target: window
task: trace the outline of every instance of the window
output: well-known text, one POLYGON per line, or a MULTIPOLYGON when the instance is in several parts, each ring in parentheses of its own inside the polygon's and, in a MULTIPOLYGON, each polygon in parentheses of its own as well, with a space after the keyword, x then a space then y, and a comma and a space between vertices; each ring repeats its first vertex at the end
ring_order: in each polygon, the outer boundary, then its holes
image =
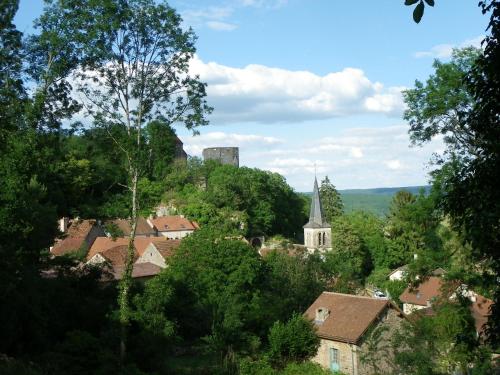
POLYGON ((326 243, 326 232, 323 232, 323 245, 327 244, 326 243))
POLYGON ((321 233, 318 233, 318 245, 321 246, 322 244, 322 240, 321 242, 322 238, 321 233))
POLYGON ((339 353, 338 349, 334 348, 330 348, 330 369, 335 372, 339 371, 340 369, 339 357, 339 353))

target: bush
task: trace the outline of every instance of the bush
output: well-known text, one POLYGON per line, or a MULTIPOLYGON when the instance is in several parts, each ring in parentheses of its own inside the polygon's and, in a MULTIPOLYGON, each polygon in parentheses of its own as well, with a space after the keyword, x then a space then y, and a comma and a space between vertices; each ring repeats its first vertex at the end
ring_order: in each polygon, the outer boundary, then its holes
POLYGON ((272 363, 279 368, 283 368, 286 363, 291 362, 302 362, 310 358, 316 354, 320 341, 316 334, 313 324, 301 315, 295 314, 286 324, 278 321, 271 327, 268 338, 270 347, 268 355, 272 363))

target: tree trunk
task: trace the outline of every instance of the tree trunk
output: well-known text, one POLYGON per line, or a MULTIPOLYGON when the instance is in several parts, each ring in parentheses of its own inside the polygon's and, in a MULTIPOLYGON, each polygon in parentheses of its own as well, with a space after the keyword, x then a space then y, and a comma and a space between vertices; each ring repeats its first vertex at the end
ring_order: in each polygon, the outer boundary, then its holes
POLYGON ((137 192, 138 174, 139 172, 137 166, 130 167, 131 180, 131 184, 130 188, 132 193, 132 209, 130 221, 131 231, 128 245, 126 262, 124 271, 119 286, 119 312, 121 329, 120 338, 120 358, 122 365, 125 359, 126 355, 127 330, 130 323, 130 298, 129 293, 132 282, 132 275, 134 260, 135 249, 134 245, 137 223, 137 192))

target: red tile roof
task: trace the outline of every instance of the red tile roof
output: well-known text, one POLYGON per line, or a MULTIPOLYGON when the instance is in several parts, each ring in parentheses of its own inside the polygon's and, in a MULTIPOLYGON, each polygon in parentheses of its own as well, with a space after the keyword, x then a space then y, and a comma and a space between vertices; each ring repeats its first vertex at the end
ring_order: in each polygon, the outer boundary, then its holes
POLYGON ((96 220, 84 220, 74 219, 70 224, 70 225, 67 231, 67 237, 86 237, 90 232, 94 225, 96 225, 96 220))
MULTIPOLYGON (((116 238, 115 240, 109 237, 97 237, 90 249, 87 256, 87 260, 89 260, 98 253, 102 253, 114 247, 123 245, 128 246, 129 238, 125 237, 116 238)), ((139 256, 143 254, 147 246, 152 243, 161 243, 169 241, 166 237, 136 237, 134 242, 134 246, 139 256)))
POLYGON ((181 240, 166 240, 168 241, 160 242, 155 242, 153 243, 155 247, 160 253, 164 259, 165 259, 173 255, 179 246, 180 246, 181 240))
POLYGON ((181 216, 164 216, 162 217, 158 217, 151 220, 152 223, 158 231, 163 232, 176 231, 180 231, 195 230, 199 228, 198 224, 187 219, 181 216))
POLYGON ((307 310, 305 314, 308 318, 314 321, 316 317, 316 309, 325 308, 329 310, 329 316, 321 323, 316 322, 317 332, 318 336, 323 338, 350 343, 357 343, 366 331, 375 320, 390 304, 387 300, 337 293, 323 292, 307 310))
POLYGON ((82 246, 86 246, 85 237, 68 237, 55 244, 50 253, 56 256, 60 256, 72 253, 78 252, 82 247, 82 246))
MULTIPOLYGON (((161 272, 162 268, 154 264, 150 263, 136 263, 133 265, 132 278, 138 278, 155 276, 161 272)), ((125 268, 124 266, 115 266, 111 271, 111 273, 116 280, 120 280, 123 276, 125 268)))
MULTIPOLYGON (((138 217, 136 231, 136 235, 155 235, 156 232, 147 221, 144 217, 138 217)), ((131 231, 131 227, 129 219, 116 219, 106 222, 111 223, 116 225, 120 230, 124 236, 130 236, 131 231)))
MULTIPOLYGON (((118 266, 125 266, 126 262, 128 250, 128 245, 119 245, 104 251, 100 253, 113 267, 118 266)), ((134 257, 133 262, 139 257, 136 251, 134 251, 134 257)))
POLYGON ((58 256, 65 255, 70 253, 74 253, 80 250, 84 246, 88 245, 84 242, 92 229, 96 224, 96 220, 82 220, 74 219, 71 223, 64 238, 55 244, 51 251, 52 254, 58 256))
POLYGON ((407 287, 404 292, 400 295, 399 299, 404 303, 406 303, 423 306, 427 306, 427 302, 434 298, 438 297, 441 292, 440 290, 443 284, 443 281, 441 277, 430 277, 424 281, 414 289, 407 287))

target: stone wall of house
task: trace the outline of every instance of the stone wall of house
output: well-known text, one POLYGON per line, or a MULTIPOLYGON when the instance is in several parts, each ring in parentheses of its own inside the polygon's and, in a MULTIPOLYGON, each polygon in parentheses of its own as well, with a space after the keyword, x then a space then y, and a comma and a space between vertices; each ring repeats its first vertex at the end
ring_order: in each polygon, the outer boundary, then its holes
POLYGON ((404 303, 403 306, 403 311, 407 316, 415 311, 426 308, 427 306, 417 305, 408 303, 404 303))
POLYGON ((320 346, 316 355, 312 360, 325 368, 330 369, 330 349, 333 348, 338 350, 338 363, 340 367, 340 371, 346 374, 353 375, 358 375, 358 359, 357 346, 350 344, 331 340, 321 339, 320 342, 320 346))
POLYGON ((136 263, 151 263, 163 268, 167 267, 166 266, 165 260, 163 257, 154 246, 153 244, 150 244, 145 250, 143 254, 137 259, 136 263))
POLYGON ((368 375, 392 373, 392 361, 394 357, 391 345, 391 339, 395 331, 399 329, 404 319, 401 315, 399 311, 393 308, 388 308, 383 316, 381 316, 377 324, 373 326, 366 334, 360 344, 358 353, 359 355, 359 375, 368 375), (377 368, 373 367, 369 360, 363 360, 363 353, 367 353, 370 347, 376 355, 368 355, 375 360, 377 368), (380 339, 371 341, 371 346, 369 341, 371 333, 376 329, 382 329, 381 331, 380 339))
POLYGON ((163 236, 168 238, 169 239, 181 239, 194 232, 194 230, 184 230, 182 231, 174 231, 162 232, 158 232, 159 236, 163 236))

